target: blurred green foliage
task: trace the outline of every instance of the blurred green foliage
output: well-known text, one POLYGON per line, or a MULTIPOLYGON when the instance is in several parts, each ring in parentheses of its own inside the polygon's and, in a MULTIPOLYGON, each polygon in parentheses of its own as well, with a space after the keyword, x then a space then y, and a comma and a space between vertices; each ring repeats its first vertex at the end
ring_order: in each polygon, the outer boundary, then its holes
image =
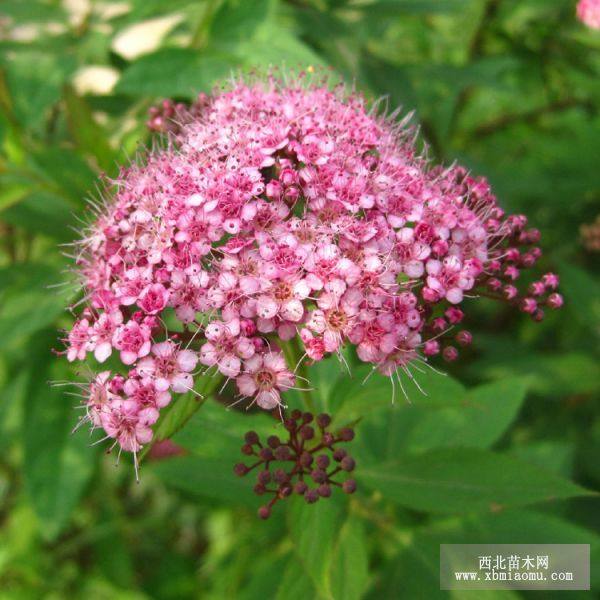
MULTIPOLYGON (((587 491, 600 487, 600 422, 598 418, 600 305, 597 256, 584 247, 578 229, 600 213, 600 36, 574 20, 575 0, 153 0, 103 1, 1 0, 0 15, 0 597, 4 598, 250 598, 446 598, 438 583, 439 543, 589 543, 598 566, 600 514, 597 497, 587 491), (126 459, 117 470, 85 432, 69 433, 77 418, 74 399, 48 383, 77 377, 50 349, 60 346, 56 331, 71 321, 63 308, 79 293, 68 270, 70 247, 80 221, 89 218, 85 203, 100 171, 112 174, 150 139, 144 128, 147 107, 165 97, 188 100, 234 70, 271 66, 331 67, 374 99, 386 93, 390 108, 414 109, 431 156, 447 163, 457 160, 490 179, 506 209, 525 212, 544 235, 545 266, 560 272, 566 307, 539 325, 481 301, 471 305, 476 345, 445 377, 428 372, 419 376, 426 398, 407 380, 412 404, 391 404, 389 383, 375 377, 364 387, 360 371, 350 380, 335 362, 313 370, 319 408, 332 411, 340 424, 360 418, 356 443, 358 494, 308 506, 297 498, 281 504, 268 522, 259 522, 250 482, 232 477, 243 431, 271 427, 263 415, 227 412, 217 402, 183 399, 161 423, 160 438, 189 421, 172 439, 186 449, 186 456, 145 462, 139 486, 126 459)), ((488 592, 484 598, 516 598, 516 592, 488 592)))

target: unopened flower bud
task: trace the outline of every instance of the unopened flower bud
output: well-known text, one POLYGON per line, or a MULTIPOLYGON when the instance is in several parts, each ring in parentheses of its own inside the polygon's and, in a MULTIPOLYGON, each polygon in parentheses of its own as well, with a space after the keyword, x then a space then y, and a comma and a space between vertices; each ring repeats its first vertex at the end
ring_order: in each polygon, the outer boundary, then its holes
POLYGON ((342 488, 345 493, 350 494, 354 493, 356 489, 356 484, 355 480, 351 479, 348 479, 342 484, 342 488))
POLYGON ((258 509, 258 515, 261 519, 265 520, 269 518, 271 514, 271 508, 268 506, 263 506, 258 509))
POLYGON ((309 440, 313 438, 315 433, 313 428, 310 426, 304 425, 300 430, 300 436, 305 440, 309 440))
POLYGON ((354 438, 354 433, 353 429, 349 428, 344 428, 339 432, 339 436, 342 441, 348 442, 353 440, 354 438))
POLYGON ((336 462, 340 462, 343 458, 347 456, 347 454, 346 450, 342 448, 339 448, 333 452, 333 457, 336 462))
POLYGON ((311 504, 316 502, 319 498, 319 494, 318 493, 315 489, 310 489, 305 492, 304 497, 307 503, 311 504))
POLYGON ((451 346, 446 346, 448 347, 445 347, 442 353, 443 358, 448 362, 452 362, 456 360, 458 357, 458 351, 455 347, 451 346))
POLYGON ((329 466, 330 462, 329 458, 328 456, 323 454, 316 457, 316 463, 319 469, 325 469, 329 466))
POLYGON ((472 335, 469 331, 463 330, 459 332, 458 332, 455 339, 456 339, 457 343, 462 346, 467 346, 471 344, 472 342, 472 335))
POLYGON ((547 305, 551 308, 553 309, 557 309, 559 308, 563 305, 564 301, 562 295, 557 293, 553 293, 548 297, 547 301, 547 305))
POLYGON ((283 461, 289 460, 291 456, 291 451, 289 447, 285 445, 281 445, 275 449, 274 454, 276 460, 283 461))
POLYGON ((327 414, 319 414, 316 420, 317 421, 317 425, 321 428, 325 428, 329 426, 331 422, 331 417, 327 414))
POLYGON ((306 492, 308 488, 307 484, 303 481, 300 481, 295 484, 294 488, 294 492, 299 495, 304 495, 306 492))
POLYGON ((327 473, 323 470, 320 469, 316 469, 311 472, 311 477, 315 483, 323 483, 328 480, 327 479, 327 473))
POLYGON ((246 444, 252 445, 257 444, 258 444, 259 440, 258 434, 254 431, 250 431, 245 434, 245 438, 246 444))
POLYGON ((281 442, 278 436, 268 436, 267 442, 268 446, 273 449, 277 448, 280 446, 281 442))
POLYGON ((317 493, 323 498, 327 498, 331 496, 331 487, 327 484, 323 484, 319 485, 317 489, 317 493))
POLYGON ((353 471, 356 465, 356 464, 353 458, 349 456, 346 456, 341 462, 341 468, 345 471, 349 472, 353 471))
POLYGON ((234 473, 238 476, 243 476, 247 474, 249 470, 247 466, 245 464, 241 463, 237 463, 234 467, 234 473))

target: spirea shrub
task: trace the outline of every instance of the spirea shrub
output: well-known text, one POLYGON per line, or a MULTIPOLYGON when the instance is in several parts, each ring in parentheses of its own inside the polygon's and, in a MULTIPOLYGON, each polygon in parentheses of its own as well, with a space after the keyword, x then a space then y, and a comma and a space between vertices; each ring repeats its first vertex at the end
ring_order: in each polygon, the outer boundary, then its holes
MULTIPOLYGON (((392 380, 400 374, 412 378, 412 365, 437 355, 450 362, 458 357, 460 347, 471 343, 471 334, 460 327, 466 298, 492 297, 541 320, 545 309, 561 306, 557 276, 549 272, 524 290, 519 288, 521 272, 534 266, 540 255, 538 230, 528 228, 525 215, 505 215, 485 179, 473 177, 462 166, 436 167, 417 149, 416 130, 405 120, 379 114, 361 95, 300 76, 287 81, 273 75, 261 80, 239 80, 188 106, 167 101, 150 112, 149 128, 166 133, 165 143, 146 153, 143 162, 125 167, 107 184, 104 201, 95 205, 96 215, 79 243, 77 265, 85 291, 85 306, 65 339, 67 360, 82 361, 93 355, 96 372, 85 392, 86 419, 121 449, 135 454, 152 441, 154 424, 175 395, 193 391, 195 375, 202 372, 231 381, 242 400, 279 415, 290 438, 272 447, 253 438, 244 445, 246 455, 257 455, 254 466, 236 465, 239 476, 262 464, 257 491, 270 490, 278 499, 297 491, 310 502, 329 495, 333 482, 328 463, 341 463, 335 472, 354 469, 354 462, 334 446, 351 435, 325 431, 330 417, 321 415, 319 436, 310 425, 311 415, 286 412, 285 390, 311 386, 298 375, 299 363, 322 361, 350 346, 358 358, 392 380), (270 472, 269 465, 277 458, 291 467, 270 472), (97 367, 112 357, 113 371, 97 367), (311 477, 317 488, 305 485, 311 477)), ((354 482, 337 484, 352 493, 354 482)), ((272 501, 261 513, 267 517, 272 501)))

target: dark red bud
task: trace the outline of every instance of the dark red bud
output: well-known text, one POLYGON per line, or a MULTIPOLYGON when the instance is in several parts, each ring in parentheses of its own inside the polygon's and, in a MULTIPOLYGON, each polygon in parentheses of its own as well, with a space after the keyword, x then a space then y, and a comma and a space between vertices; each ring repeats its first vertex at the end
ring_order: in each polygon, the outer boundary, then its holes
POLYGON ((327 414, 321 414, 316 418, 317 423, 320 428, 325 428, 329 426, 331 422, 331 417, 327 414))
POLYGON ((263 485, 267 485, 271 480, 271 474, 268 470, 264 470, 259 472, 257 478, 259 483, 263 485))
POLYGON ((278 436, 268 436, 267 442, 268 446, 274 449, 279 447, 281 443, 281 442, 278 436))
POLYGON ((345 450, 341 448, 336 450, 333 454, 333 457, 335 461, 340 462, 347 454, 346 450, 345 450))
POLYGON ((265 461, 269 461, 274 459, 272 458, 274 458, 272 450, 269 448, 262 448, 259 453, 260 458, 265 461))
POLYGON ((258 515, 261 519, 265 520, 269 518, 271 514, 271 508, 268 506, 263 506, 258 509, 258 515))
POLYGON ((245 434, 245 438, 246 444, 252 445, 257 444, 258 444, 259 440, 259 437, 257 433, 253 431, 250 431, 245 434))
POLYGON ((355 480, 351 479, 349 479, 342 484, 342 488, 345 493, 350 494, 354 493, 356 489, 356 484, 355 480))
POLYGON ((307 485, 304 481, 300 481, 295 484, 294 489, 295 493, 300 495, 304 495, 308 489, 307 485))
POLYGON ((316 502, 319 498, 318 492, 314 489, 308 489, 304 495, 304 497, 307 503, 311 504, 316 502))
POLYGON ((325 432, 322 437, 322 441, 326 446, 330 446, 334 443, 335 439, 335 437, 332 433, 328 432, 325 432))
POLYGON ((282 445, 278 447, 277 447, 274 453, 276 459, 282 461, 289 460, 291 456, 291 452, 289 447, 286 445, 282 445))
POLYGON ((316 469, 311 472, 311 477, 315 483, 325 483, 327 480, 327 473, 324 471, 320 469, 316 469))
POLYGON ((324 455, 320 455, 316 457, 316 463, 319 469, 325 469, 329 466, 330 462, 330 460, 328 456, 324 455))
POLYGON ((234 473, 238 476, 243 476, 247 474, 249 470, 247 466, 245 464, 241 463, 237 463, 234 467, 234 473))
POLYGON ((326 498, 331 496, 331 487, 327 484, 321 484, 317 489, 317 493, 322 497, 326 498))
POLYGON ((344 428, 339 432, 339 436, 342 441, 348 442, 353 440, 355 435, 353 429, 349 428, 344 428))
POLYGON ((355 469, 355 464, 356 464, 353 458, 349 456, 346 456, 340 463, 341 467, 344 471, 350 472, 355 469))
POLYGON ((313 428, 311 426, 305 425, 300 430, 300 436, 305 440, 309 440, 313 438, 315 433, 313 428))
POLYGON ((309 468, 313 461, 313 457, 310 453, 306 452, 303 452, 299 459, 300 464, 302 467, 309 468))

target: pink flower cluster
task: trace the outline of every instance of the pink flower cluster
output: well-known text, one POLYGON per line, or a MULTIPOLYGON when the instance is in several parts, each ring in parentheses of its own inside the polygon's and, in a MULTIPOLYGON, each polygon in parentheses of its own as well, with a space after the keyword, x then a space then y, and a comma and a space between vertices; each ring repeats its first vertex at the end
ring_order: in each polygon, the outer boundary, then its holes
POLYGON ((580 0, 577 5, 577 9, 576 10, 578 19, 588 27, 594 29, 600 29, 600 0, 580 0))
POLYGON ((523 270, 533 266, 539 257, 539 231, 528 229, 525 216, 505 216, 485 180, 472 178, 462 167, 432 168, 415 150, 413 129, 375 114, 361 96, 300 79, 284 84, 274 76, 266 81, 235 84, 231 89, 203 97, 186 111, 177 105, 178 126, 172 129, 167 148, 149 153, 145 164, 123 169, 83 240, 78 262, 90 303, 67 336, 67 358, 82 361, 90 351, 100 363, 118 354, 121 375, 100 374, 90 386, 88 417, 126 450, 136 451, 151 439, 151 428, 173 393, 191 391, 197 363, 235 381, 239 393, 267 411, 281 406, 281 393, 296 385, 295 365, 287 363, 282 350, 291 339, 303 348, 304 360, 319 361, 351 344, 360 359, 389 377, 423 357, 442 353, 447 360, 456 359, 458 346, 471 342, 469 331, 450 332, 463 319, 462 300, 484 294, 515 304, 538 320, 543 317, 543 307, 560 307, 556 276, 548 273, 523 296, 515 285, 523 270))

